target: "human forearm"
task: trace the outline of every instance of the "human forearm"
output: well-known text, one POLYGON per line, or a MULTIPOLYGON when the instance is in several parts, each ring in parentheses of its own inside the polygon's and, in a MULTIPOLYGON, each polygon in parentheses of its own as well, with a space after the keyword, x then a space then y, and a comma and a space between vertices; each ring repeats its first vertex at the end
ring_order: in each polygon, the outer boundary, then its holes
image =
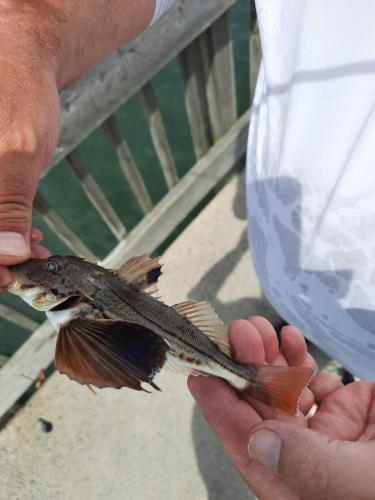
POLYGON ((59 137, 60 117, 60 102, 58 90, 77 78, 109 53, 146 28, 150 24, 156 0, 0 0, 0 227, 0 290, 10 279, 2 265, 14 264, 27 259, 34 251, 30 246, 32 213, 32 204, 41 170, 51 157, 59 137))
POLYGON ((0 3, 0 45, 3 59, 16 59, 18 63, 26 65, 45 64, 54 72, 58 87, 63 87, 75 79, 108 54, 144 30, 150 23, 155 7, 155 0, 90 0, 89 2, 80 0, 34 0, 30 2, 6 0, 0 3))

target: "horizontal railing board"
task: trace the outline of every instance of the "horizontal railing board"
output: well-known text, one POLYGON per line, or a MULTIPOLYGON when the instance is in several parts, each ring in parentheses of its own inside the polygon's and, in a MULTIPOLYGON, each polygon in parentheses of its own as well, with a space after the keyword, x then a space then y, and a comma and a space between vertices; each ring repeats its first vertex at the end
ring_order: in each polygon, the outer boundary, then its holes
POLYGON ((0 419, 6 414, 18 400, 29 388, 37 378, 41 368, 45 368, 53 361, 56 338, 56 332, 50 323, 46 321, 38 328, 34 332, 16 352, 4 365, 0 371, 1 396, 0 399, 0 419))
POLYGON ((9 356, 2 354, 0 354, 0 368, 8 361, 9 357, 9 356))
MULTIPOLYGON (((125 260, 132 255, 155 250, 159 245, 191 211, 218 183, 231 169, 245 152, 250 111, 249 109, 208 152, 195 165, 164 198, 154 208, 130 234, 124 241, 120 242, 104 261, 106 267, 117 267, 125 260)), ((6 414, 33 383, 36 379, 41 368, 46 368, 54 360, 54 353, 56 334, 49 322, 44 322, 6 363, 0 371, 1 394, 0 401, 0 419, 6 414)))
POLYGON ((49 169, 60 161, 102 123, 127 99, 133 95, 174 57, 230 7, 234 4, 236 0, 205 0, 201 3, 194 0, 177 0, 173 6, 160 20, 138 37, 127 44, 97 65, 80 79, 61 93, 61 111, 62 129, 59 143, 54 155, 48 167, 44 170, 43 175, 47 173, 49 169))
POLYGON ((8 321, 13 323, 25 329, 25 330, 34 331, 41 323, 37 321, 25 314, 5 304, 0 303, 0 316, 8 321))

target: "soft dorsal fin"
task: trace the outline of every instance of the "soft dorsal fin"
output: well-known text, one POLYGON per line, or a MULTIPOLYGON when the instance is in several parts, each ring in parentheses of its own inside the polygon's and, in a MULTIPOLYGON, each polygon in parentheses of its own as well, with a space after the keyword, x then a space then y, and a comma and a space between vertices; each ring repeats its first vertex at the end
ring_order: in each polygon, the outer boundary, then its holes
POLYGON ((231 356, 231 348, 230 346, 226 328, 210 304, 206 302, 196 301, 192 300, 173 305, 172 307, 182 316, 183 316, 191 322, 213 341, 219 348, 223 352, 229 356, 231 356))
POLYGON ((137 286, 151 294, 158 292, 157 282, 159 277, 161 274, 161 267, 162 267, 157 258, 151 258, 145 254, 140 256, 134 256, 124 263, 116 272, 119 277, 129 283, 131 283, 137 286))

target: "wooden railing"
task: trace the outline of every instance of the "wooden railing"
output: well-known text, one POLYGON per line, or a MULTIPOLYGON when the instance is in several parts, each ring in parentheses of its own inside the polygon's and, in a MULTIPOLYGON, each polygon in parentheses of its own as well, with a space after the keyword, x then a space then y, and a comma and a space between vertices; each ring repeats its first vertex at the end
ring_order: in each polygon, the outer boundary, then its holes
MULTIPOLYGON (((131 255, 155 250, 205 197, 231 170, 245 153, 250 107, 241 117, 237 117, 234 63, 228 9, 234 4, 235 0, 178 0, 170 11, 146 32, 111 55, 61 94, 62 112, 62 129, 60 142, 52 160, 42 176, 46 176, 64 158, 94 207, 118 243, 104 259, 104 266, 116 267, 131 255), (150 79, 176 55, 179 62, 184 88, 185 103, 196 161, 195 165, 180 179, 150 79), (76 148, 97 126, 102 128, 117 156, 119 165, 145 217, 129 233, 76 148), (143 111, 168 190, 167 194, 154 206, 147 188, 120 128, 114 113, 127 99, 138 92, 143 111)), ((33 333, 5 364, 0 371, 0 418, 4 417, 36 379, 41 368, 49 366, 53 362, 56 333, 47 321, 42 324, 8 305, 0 304, 0 315, 33 333)), ((98 261, 95 252, 84 243, 59 213, 58 207, 52 207, 39 191, 34 202, 35 209, 46 223, 71 251, 92 261, 98 261)), ((259 40, 253 8, 250 25, 250 84, 252 96, 260 58, 259 40)))

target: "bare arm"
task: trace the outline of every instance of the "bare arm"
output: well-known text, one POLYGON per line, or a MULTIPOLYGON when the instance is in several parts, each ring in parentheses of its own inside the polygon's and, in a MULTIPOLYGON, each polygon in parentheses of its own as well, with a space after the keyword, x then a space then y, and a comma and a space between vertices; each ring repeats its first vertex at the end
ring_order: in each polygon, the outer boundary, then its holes
POLYGON ((60 131, 60 103, 58 91, 114 50, 145 29, 151 21, 155 7, 155 0, 4 0, 0 0, 0 219, 0 288, 9 282, 10 276, 4 266, 25 260, 30 256, 30 240, 32 204, 41 170, 49 160, 57 143, 60 131))
POLYGON ((19 63, 28 66, 33 59, 49 64, 55 73, 58 89, 65 86, 107 55, 141 32, 150 24, 155 7, 155 0, 92 0, 88 1, 76 0, 35 0, 31 2, 9 0, 0 2, 0 17, 1 57, 13 61, 17 58, 19 63))

